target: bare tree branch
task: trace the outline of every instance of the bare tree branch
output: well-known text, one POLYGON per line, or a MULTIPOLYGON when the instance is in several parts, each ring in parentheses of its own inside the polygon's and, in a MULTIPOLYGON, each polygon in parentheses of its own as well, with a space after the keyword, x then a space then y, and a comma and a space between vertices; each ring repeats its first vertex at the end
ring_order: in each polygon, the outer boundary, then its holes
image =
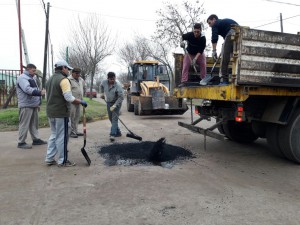
POLYGON ((70 50, 69 59, 69 63, 73 66, 77 66, 81 68, 84 73, 84 79, 89 77, 91 81, 90 86, 90 91, 93 87, 94 83, 94 77, 100 70, 100 65, 103 60, 108 56, 110 56, 113 52, 115 44, 106 25, 100 20, 99 16, 95 15, 91 15, 83 20, 78 17, 78 18, 71 30, 72 35, 69 39, 68 44, 70 50))
MULTIPOLYGON (((168 42, 172 42, 175 47, 180 42, 182 34, 188 32, 188 30, 192 28, 195 23, 203 23, 205 20, 202 18, 205 12, 203 6, 203 2, 201 5, 198 0, 194 4, 187 1, 185 1, 180 5, 169 3, 164 3, 165 7, 162 9, 157 11, 159 18, 156 22, 156 28, 157 26, 156 32, 155 39, 162 40, 168 40, 168 42)), ((204 26, 203 29, 207 29, 204 26)))

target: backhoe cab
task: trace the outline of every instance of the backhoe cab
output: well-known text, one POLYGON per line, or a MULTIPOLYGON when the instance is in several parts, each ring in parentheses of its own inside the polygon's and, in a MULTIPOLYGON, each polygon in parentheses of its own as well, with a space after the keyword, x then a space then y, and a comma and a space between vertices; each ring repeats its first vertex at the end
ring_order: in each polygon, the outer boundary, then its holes
POLYGON ((129 112, 133 112, 137 115, 181 115, 186 112, 188 108, 186 104, 182 99, 178 99, 174 96, 170 96, 170 78, 165 65, 159 65, 158 61, 141 60, 135 62, 129 67, 128 72, 128 79, 130 82, 127 89, 127 109, 129 112))

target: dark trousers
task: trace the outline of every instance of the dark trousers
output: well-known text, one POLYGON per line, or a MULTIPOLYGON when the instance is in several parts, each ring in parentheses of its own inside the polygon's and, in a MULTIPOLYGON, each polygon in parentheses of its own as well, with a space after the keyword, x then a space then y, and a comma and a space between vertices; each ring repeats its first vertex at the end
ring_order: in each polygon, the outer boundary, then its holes
POLYGON ((231 54, 232 52, 233 54, 233 42, 231 39, 231 35, 234 31, 235 30, 230 30, 226 36, 222 48, 222 55, 220 67, 221 67, 220 73, 221 79, 221 81, 229 81, 229 69, 228 67, 230 62, 231 54))

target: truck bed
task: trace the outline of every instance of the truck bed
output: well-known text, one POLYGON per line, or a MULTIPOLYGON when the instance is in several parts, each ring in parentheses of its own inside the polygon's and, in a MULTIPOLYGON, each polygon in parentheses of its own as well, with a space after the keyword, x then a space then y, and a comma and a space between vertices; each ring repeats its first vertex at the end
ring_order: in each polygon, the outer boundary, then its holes
POLYGON ((230 36, 234 43, 234 48, 230 65, 232 72, 230 79, 230 85, 222 86, 215 85, 207 86, 184 87, 175 89, 174 93, 177 98, 182 98, 206 99, 228 101, 244 101, 251 96, 300 96, 300 35, 250 29, 245 27, 236 26, 232 28, 236 31, 230 36))
POLYGON ((237 85, 248 84, 246 85, 274 86, 281 87, 285 86, 290 87, 300 87, 300 35, 267 31, 251 29, 237 26, 235 29, 235 34, 231 35, 234 42, 234 50, 232 59, 233 63, 232 62, 233 68, 232 79, 237 85))

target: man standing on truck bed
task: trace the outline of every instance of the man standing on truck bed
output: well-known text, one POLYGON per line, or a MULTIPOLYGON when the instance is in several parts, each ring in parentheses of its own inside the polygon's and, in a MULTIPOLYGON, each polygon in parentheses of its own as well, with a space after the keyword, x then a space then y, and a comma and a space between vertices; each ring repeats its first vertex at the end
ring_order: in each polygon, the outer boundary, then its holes
POLYGON ((233 51, 233 43, 230 38, 230 36, 234 31, 231 27, 231 25, 238 25, 238 23, 231 19, 218 19, 218 15, 213 14, 208 17, 207 21, 208 25, 212 28, 212 36, 211 40, 213 48, 212 55, 212 56, 216 61, 217 59, 217 49, 218 35, 221 35, 224 39, 224 43, 222 47, 221 70, 220 69, 221 80, 221 84, 225 85, 229 83, 229 74, 228 67, 230 60, 230 55, 233 51))
MULTIPOLYGON (((206 57, 204 51, 204 50, 206 46, 206 37, 201 35, 202 27, 203 26, 199 23, 195 23, 193 28, 193 32, 189 32, 182 35, 182 40, 184 40, 188 42, 188 44, 187 49, 186 47, 187 52, 184 57, 183 61, 183 65, 181 81, 181 87, 186 86, 187 86, 189 70, 189 69, 192 63, 193 67, 197 63, 200 67, 200 75, 202 80, 205 77, 206 73, 206 57)), ((183 44, 182 42, 181 47, 185 48, 184 43, 183 44)))

